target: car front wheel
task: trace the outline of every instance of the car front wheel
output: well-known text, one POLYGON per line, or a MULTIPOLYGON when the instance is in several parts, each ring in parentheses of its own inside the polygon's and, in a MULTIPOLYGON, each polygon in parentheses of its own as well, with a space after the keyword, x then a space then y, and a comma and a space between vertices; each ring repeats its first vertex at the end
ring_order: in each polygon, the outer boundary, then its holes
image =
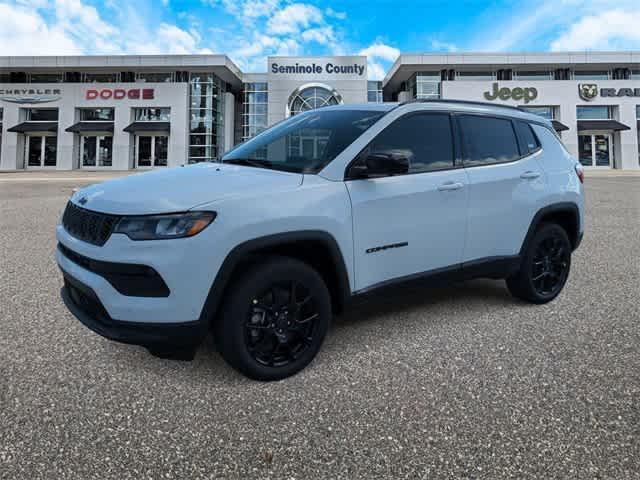
POLYGON ((215 342, 223 358, 234 368, 252 379, 267 381, 282 379, 297 373, 308 365, 319 351, 327 332, 332 314, 330 296, 322 277, 312 268, 299 260, 283 257, 274 257, 251 267, 233 283, 229 289, 223 309, 214 329, 215 342))
POLYGON ((568 278, 571 262, 572 246, 564 229, 560 225, 548 223, 538 228, 524 253, 519 271, 507 279, 507 285, 510 292, 516 297, 537 304, 547 303, 555 298, 562 290, 568 278))

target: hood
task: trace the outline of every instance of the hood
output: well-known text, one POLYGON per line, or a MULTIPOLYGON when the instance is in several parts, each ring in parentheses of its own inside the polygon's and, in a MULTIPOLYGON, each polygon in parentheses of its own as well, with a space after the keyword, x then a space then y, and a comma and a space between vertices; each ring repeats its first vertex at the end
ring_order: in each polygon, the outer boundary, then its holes
POLYGON ((254 195, 262 190, 271 191, 278 189, 294 188, 301 184, 304 175, 293 173, 218 163, 202 163, 194 165, 160 170, 127 176, 88 186, 75 193, 71 198, 73 202, 84 208, 105 213, 120 214, 153 214, 185 211, 202 204, 216 201, 228 196, 249 192, 254 195))

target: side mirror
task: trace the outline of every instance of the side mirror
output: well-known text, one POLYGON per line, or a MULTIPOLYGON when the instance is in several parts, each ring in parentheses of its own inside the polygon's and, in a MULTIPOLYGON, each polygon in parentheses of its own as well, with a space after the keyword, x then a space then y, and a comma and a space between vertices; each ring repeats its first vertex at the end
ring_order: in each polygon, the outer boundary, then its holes
POLYGON ((365 156, 366 175, 374 177, 379 176, 406 174, 409 170, 409 159, 404 155, 396 153, 373 153, 365 156))

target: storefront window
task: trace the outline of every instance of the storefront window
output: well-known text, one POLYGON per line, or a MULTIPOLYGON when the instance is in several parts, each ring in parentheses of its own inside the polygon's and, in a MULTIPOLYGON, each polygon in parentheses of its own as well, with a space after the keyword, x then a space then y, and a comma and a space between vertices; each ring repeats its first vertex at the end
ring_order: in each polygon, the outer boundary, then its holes
POLYGON ((519 108, 523 110, 540 116, 548 120, 552 120, 556 118, 555 112, 557 107, 551 106, 537 106, 533 107, 529 106, 520 106, 519 108))
POLYGON ((55 108, 51 109, 46 109, 35 108, 31 109, 27 109, 27 113, 26 117, 27 121, 58 121, 58 109, 55 108))
POLYGON ((152 108, 134 108, 134 117, 135 121, 162 121, 166 122, 170 121, 170 108, 152 108))
POLYGON ((515 79, 520 80, 532 81, 545 80, 553 80, 553 72, 549 71, 515 71, 515 79))
POLYGON ((496 73, 491 71, 456 71, 456 80, 462 80, 469 81, 467 80, 475 81, 479 81, 496 80, 496 73))
POLYGON ((368 103, 383 103, 383 98, 382 81, 367 81, 368 91, 368 103))
POLYGON ((110 73, 107 72, 103 73, 83 73, 83 83, 116 83, 120 81, 120 74, 116 72, 110 73))
POLYGON ((582 120, 593 120, 612 119, 612 106, 577 106, 577 119, 582 120))
POLYGON ((267 125, 268 101, 268 86, 266 82, 244 83, 243 103, 242 124, 243 131, 242 136, 243 141, 254 136, 264 130, 267 125))
POLYGON ((408 85, 409 91, 414 99, 429 99, 433 98, 437 99, 440 98, 440 92, 441 78, 439 72, 418 72, 409 79, 408 85))
POLYGON ((190 73, 190 97, 189 148, 188 163, 194 163, 205 161, 215 161, 223 154, 224 133, 224 103, 225 84, 211 72, 190 73))
POLYGON ((63 73, 30 73, 29 76, 29 83, 59 83, 63 81, 63 73))
POLYGON ((174 76, 173 72, 140 72, 136 74, 136 82, 166 83, 174 81, 174 76))
POLYGON ((80 111, 80 121, 114 121, 114 108, 81 108, 80 111))
POLYGON ((592 70, 590 71, 574 71, 573 75, 575 80, 610 80, 610 71, 598 71, 592 70))

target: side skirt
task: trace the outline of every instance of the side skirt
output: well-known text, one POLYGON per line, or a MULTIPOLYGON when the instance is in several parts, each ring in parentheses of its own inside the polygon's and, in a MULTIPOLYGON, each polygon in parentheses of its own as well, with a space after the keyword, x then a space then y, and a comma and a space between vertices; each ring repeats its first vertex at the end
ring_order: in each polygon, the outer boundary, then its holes
POLYGON ((518 270, 521 259, 520 255, 490 257, 454 265, 449 267, 414 274, 381 282, 357 291, 352 294, 351 301, 357 303, 382 294, 389 295, 397 294, 409 288, 424 288, 437 287, 463 281, 479 278, 485 278, 498 279, 507 278, 518 270))

